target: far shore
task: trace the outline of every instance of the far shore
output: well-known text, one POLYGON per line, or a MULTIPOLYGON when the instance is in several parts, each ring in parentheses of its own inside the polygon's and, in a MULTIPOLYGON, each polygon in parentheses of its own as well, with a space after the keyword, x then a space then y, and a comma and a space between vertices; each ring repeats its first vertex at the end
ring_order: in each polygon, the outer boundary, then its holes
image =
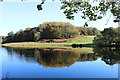
POLYGON ((49 48, 62 49, 66 49, 75 51, 79 53, 79 52, 82 53, 80 52, 84 53, 82 52, 87 53, 93 53, 92 47, 76 48, 72 48, 70 45, 72 44, 66 43, 67 44, 61 43, 10 43, 6 44, 2 44, 3 47, 8 47, 17 48, 30 49, 40 49, 38 48, 42 49, 40 48, 46 48, 51 49, 49 48))
POLYGON ((82 44, 87 46, 85 47, 90 47, 91 46, 92 48, 93 44, 93 41, 95 36, 79 36, 75 38, 70 40, 70 38, 67 42, 67 40, 62 42, 59 42, 63 40, 61 39, 53 39, 54 42, 50 42, 46 39, 41 41, 35 42, 18 42, 10 43, 2 44, 2 46, 17 47, 41 47, 42 48, 46 47, 55 48, 53 47, 60 48, 71 47, 72 44, 82 44), (47 41, 49 42, 44 42, 47 41))

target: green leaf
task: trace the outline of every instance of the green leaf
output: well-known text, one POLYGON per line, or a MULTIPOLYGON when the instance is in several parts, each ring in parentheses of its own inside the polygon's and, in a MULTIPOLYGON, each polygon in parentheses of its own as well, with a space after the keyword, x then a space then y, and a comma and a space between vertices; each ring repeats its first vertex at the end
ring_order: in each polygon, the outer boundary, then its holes
POLYGON ((97 19, 101 19, 102 17, 103 16, 98 16, 97 19))

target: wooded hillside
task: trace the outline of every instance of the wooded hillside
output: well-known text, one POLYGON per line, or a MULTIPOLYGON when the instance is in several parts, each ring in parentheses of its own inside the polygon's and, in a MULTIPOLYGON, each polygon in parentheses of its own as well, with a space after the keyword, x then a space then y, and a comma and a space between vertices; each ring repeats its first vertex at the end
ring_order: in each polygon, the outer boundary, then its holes
POLYGON ((15 33, 12 32, 12 31, 8 33, 8 35, 6 38, 5 36, 2 43, 18 42, 33 41, 39 41, 41 39, 64 39, 73 38, 77 36, 78 34, 79 36, 79 32, 76 28, 76 27, 69 23, 61 22, 46 22, 44 23, 39 25, 38 27, 30 28, 29 27, 24 30, 21 30, 15 33))

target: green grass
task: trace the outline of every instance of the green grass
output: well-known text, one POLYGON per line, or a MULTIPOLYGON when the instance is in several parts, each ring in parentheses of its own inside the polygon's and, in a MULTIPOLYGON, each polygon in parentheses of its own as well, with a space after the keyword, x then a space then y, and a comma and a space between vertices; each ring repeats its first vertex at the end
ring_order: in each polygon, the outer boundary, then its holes
POLYGON ((90 48, 85 46, 84 48, 73 48, 69 45, 75 44, 79 44, 90 45, 94 42, 91 41, 95 38, 91 37, 87 37, 79 38, 79 37, 75 39, 77 40, 67 41, 69 42, 57 43, 14 43, 2 44, 2 46, 16 47, 27 48, 62 48, 69 49, 79 52, 88 52, 92 53, 93 52, 91 46, 90 48))
POLYGON ((77 40, 74 40, 66 42, 64 43, 75 44, 89 44, 93 43, 93 39, 95 38, 92 37, 86 37, 82 38, 78 38, 77 40))
POLYGON ((84 52, 93 53, 93 52, 92 48, 87 47, 81 48, 73 48, 70 46, 68 46, 70 44, 66 43, 62 44, 63 43, 11 43, 9 44, 3 44, 3 46, 15 47, 26 48, 61 48, 73 50, 77 52, 84 52), (66 45, 67 45, 67 46, 66 46, 66 45))
POLYGON ((65 47, 69 48, 72 47, 69 45, 76 44, 84 44, 84 45, 88 44, 92 44, 93 42, 91 41, 95 38, 91 37, 85 37, 81 38, 79 37, 77 38, 75 39, 77 40, 67 41, 69 42, 57 43, 12 43, 2 44, 2 46, 6 46, 19 47, 34 47, 47 48, 67 48, 65 47))

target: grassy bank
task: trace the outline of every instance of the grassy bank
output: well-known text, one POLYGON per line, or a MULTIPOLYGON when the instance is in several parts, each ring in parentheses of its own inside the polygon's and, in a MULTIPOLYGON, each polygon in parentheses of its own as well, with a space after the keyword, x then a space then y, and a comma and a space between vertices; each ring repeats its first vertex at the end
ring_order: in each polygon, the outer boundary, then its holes
POLYGON ((68 44, 64 43, 66 44, 58 43, 12 43, 8 44, 3 44, 2 46, 11 47, 15 48, 13 47, 18 48, 60 48, 76 51, 74 52, 83 53, 81 52, 93 53, 93 48, 89 47, 79 48, 73 48, 70 46, 69 45, 71 44, 68 44))
POLYGON ((85 37, 78 37, 74 40, 69 41, 60 43, 33 43, 35 42, 31 43, 12 43, 2 44, 2 46, 6 46, 17 47, 34 47, 47 48, 70 48, 71 46, 69 45, 76 44, 84 44, 85 45, 94 43, 91 41, 95 38, 93 36, 89 37, 91 36, 87 36, 85 37))
POLYGON ((91 46, 91 44, 93 44, 92 40, 95 38, 91 36, 92 37, 88 36, 90 37, 86 36, 88 37, 78 37, 74 40, 69 41, 60 43, 34 43, 36 42, 28 43, 12 43, 2 44, 2 46, 14 47, 25 48, 61 48, 73 50, 79 52, 85 52, 92 53, 93 52, 91 46), (71 45, 73 44, 82 44, 86 47, 82 48, 72 48, 71 45), (87 44, 87 48, 86 46, 87 44))

